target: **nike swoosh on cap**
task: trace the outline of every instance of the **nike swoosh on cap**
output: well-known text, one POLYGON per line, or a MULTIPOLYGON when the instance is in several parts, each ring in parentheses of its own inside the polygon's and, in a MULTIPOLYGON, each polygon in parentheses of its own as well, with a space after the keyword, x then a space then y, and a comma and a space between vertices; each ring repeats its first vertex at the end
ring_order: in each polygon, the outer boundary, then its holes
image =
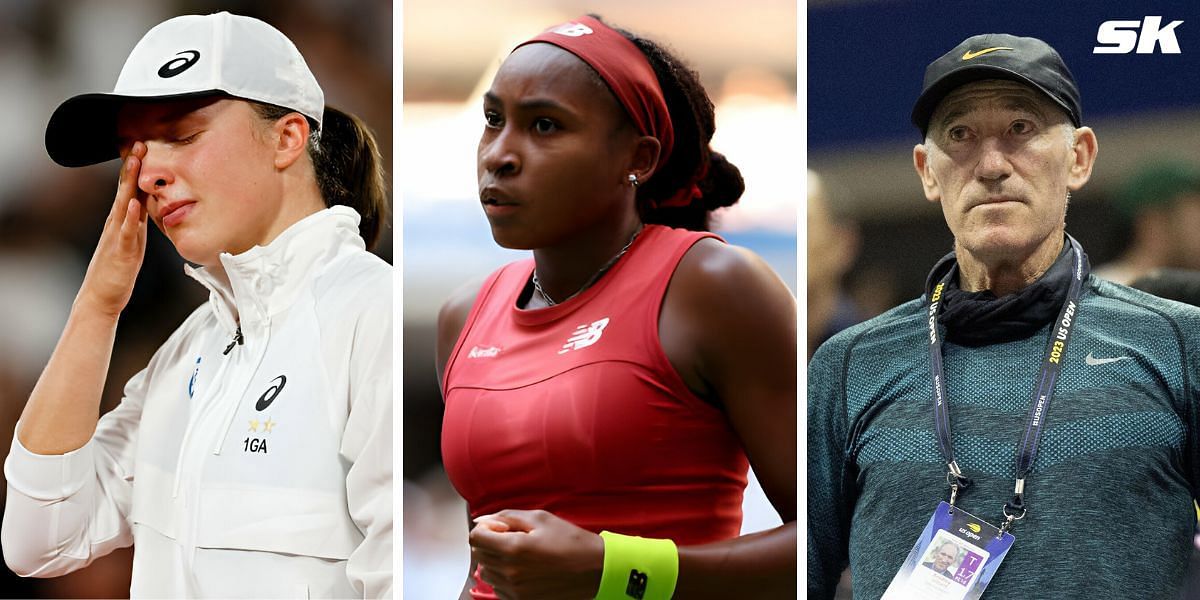
POLYGON ((1005 50, 1014 50, 1014 48, 1008 47, 992 47, 981 50, 965 52, 962 57, 962 60, 970 60, 980 56, 986 54, 996 51, 1005 50))
POLYGON ((1090 366, 1095 366, 1102 365, 1131 358, 1128 356, 1122 356, 1110 358, 1095 358, 1090 351, 1085 358, 1085 363, 1090 366))

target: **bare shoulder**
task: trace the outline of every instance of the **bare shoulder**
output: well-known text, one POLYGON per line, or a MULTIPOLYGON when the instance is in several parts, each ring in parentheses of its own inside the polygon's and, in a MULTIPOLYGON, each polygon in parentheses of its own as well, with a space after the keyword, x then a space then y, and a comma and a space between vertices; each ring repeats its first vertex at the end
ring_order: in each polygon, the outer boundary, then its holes
POLYGON ((797 423, 796 419, 797 347, 797 309, 796 300, 783 282, 762 258, 747 250, 706 238, 692 247, 679 264, 668 289, 659 323, 660 340, 669 359, 694 393, 722 408, 737 435, 764 490, 785 523, 795 519, 797 423))
POLYGON ((478 278, 463 285, 456 289, 443 304, 439 311, 437 321, 437 346, 436 351, 437 357, 436 366, 440 382, 446 364, 460 335, 485 279, 478 278))
POLYGON ((693 245, 681 260, 671 281, 671 288, 690 301, 706 305, 737 299, 739 305, 762 303, 791 305, 794 309, 795 300, 784 283, 766 261, 748 249, 724 243, 712 238, 706 238, 693 245))
POLYGON ((796 302, 785 284, 763 259, 749 250, 708 238, 698 242, 689 249, 676 268, 665 295, 659 322, 660 343, 669 360, 687 384, 698 396, 726 406, 734 399, 728 396, 738 374, 753 372, 745 367, 746 361, 756 361, 756 365, 777 364, 787 367, 786 357, 791 356, 793 371, 796 324, 796 302))

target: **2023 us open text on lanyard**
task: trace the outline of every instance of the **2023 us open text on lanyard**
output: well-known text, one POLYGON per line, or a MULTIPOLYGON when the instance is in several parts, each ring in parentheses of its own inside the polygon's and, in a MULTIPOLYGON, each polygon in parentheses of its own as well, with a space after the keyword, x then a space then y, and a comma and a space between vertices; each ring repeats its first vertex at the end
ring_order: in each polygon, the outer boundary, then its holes
MULTIPOLYGON (((1040 372, 1036 380, 1024 435, 1017 449, 1016 460, 1016 476, 1013 499, 1006 502, 1002 510, 1005 520, 1000 529, 1001 534, 1027 513, 1023 498, 1025 479, 1034 463, 1040 438, 1071 333, 1078 318, 1078 303, 1083 281, 1084 252, 1076 240, 1066 235, 1072 250, 1072 275, 1067 297, 1060 311, 1045 351, 1040 372)), ((945 389, 941 337, 938 333, 937 320, 942 292, 957 270, 952 269, 929 294, 928 311, 930 366, 933 390, 935 428, 939 447, 948 468, 947 479, 951 492, 949 504, 953 506, 960 491, 970 486, 970 479, 964 476, 954 457, 949 413, 945 389)))

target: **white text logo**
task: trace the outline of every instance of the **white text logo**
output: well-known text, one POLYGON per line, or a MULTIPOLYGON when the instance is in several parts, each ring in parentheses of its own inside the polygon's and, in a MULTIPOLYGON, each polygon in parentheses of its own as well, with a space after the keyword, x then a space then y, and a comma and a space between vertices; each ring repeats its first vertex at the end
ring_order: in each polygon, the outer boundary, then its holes
POLYGON ((500 348, 493 346, 483 347, 475 346, 469 351, 468 358, 472 359, 477 358, 491 358, 496 356, 501 352, 500 348))
POLYGON ((1175 33, 1175 28, 1184 22, 1179 20, 1172 21, 1164 27, 1161 26, 1162 16, 1146 16, 1141 22, 1129 20, 1112 20, 1101 23, 1097 35, 1098 45, 1093 48, 1093 54, 1128 54, 1136 49, 1136 54, 1153 54, 1157 45, 1163 54, 1180 54, 1181 52, 1175 33))
POLYGON ((582 24, 572 22, 564 24, 552 30, 552 33, 556 33, 562 35, 570 37, 580 37, 584 35, 592 34, 593 30, 587 26, 582 24))
POLYGON ((604 329, 609 324, 609 318, 605 317, 590 324, 579 325, 558 353, 563 354, 572 350, 578 350, 595 344, 600 338, 604 329))

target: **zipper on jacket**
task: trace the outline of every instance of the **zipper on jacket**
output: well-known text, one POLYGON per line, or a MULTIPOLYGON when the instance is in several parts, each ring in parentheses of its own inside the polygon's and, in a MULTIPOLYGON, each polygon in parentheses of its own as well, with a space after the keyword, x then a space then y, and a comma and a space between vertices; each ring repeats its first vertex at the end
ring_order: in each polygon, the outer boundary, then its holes
POLYGON ((223 379, 233 358, 220 361, 220 365, 197 403, 200 413, 196 415, 190 416, 179 450, 176 462, 172 492, 172 498, 176 498, 179 493, 183 468, 188 446, 194 430, 204 414, 211 413, 215 395, 223 389, 223 379))
POLYGON ((220 455, 223 443, 227 436, 233 421, 251 381, 258 371, 268 350, 271 336, 271 321, 268 317, 263 324, 262 331, 255 336, 262 338, 261 344, 258 344, 258 355, 246 377, 240 384, 233 388, 236 392, 233 399, 228 401, 228 408, 214 446, 213 455, 220 455))
POLYGON ((234 347, 236 345, 240 345, 244 344, 244 338, 239 324, 234 334, 233 339, 229 344, 224 350, 222 354, 224 355, 228 355, 234 347))

